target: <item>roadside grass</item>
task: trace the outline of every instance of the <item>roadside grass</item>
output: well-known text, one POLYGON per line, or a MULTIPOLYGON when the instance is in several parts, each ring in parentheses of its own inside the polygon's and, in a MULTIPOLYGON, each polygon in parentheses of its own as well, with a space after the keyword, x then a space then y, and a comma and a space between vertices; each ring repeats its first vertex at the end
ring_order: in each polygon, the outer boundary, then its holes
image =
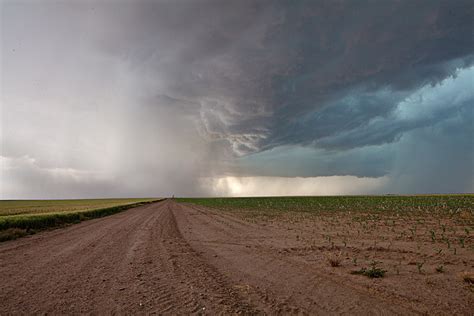
POLYGON ((136 203, 153 199, 133 198, 120 198, 118 199, 82 199, 60 200, 4 200, 0 201, 0 217, 5 216, 25 214, 53 213, 64 212, 70 212, 83 211, 95 209, 112 207, 120 205, 136 203))
POLYGON ((160 199, 105 199, 103 200, 55 200, 33 201, 0 201, 0 210, 5 212, 2 214, 8 213, 8 207, 22 207, 29 205, 30 213, 21 212, 20 214, 12 215, 4 215, 0 216, 0 242, 13 239, 32 234, 42 230, 60 227, 70 224, 78 223, 85 220, 107 216, 135 207, 158 201, 160 199), (44 208, 55 209, 55 212, 44 213, 44 208), (78 205, 86 205, 85 209, 80 210, 78 205), (114 205, 107 207, 101 207, 102 205, 114 205), (31 207, 31 205, 38 205, 38 208, 31 207))

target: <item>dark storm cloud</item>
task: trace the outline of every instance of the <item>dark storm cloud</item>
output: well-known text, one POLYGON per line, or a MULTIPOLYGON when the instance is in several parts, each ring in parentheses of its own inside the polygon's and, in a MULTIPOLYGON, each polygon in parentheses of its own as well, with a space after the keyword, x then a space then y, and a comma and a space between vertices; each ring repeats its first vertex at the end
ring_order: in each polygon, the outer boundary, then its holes
POLYGON ((226 140, 237 154, 256 152, 287 144, 316 145, 321 148, 352 147, 392 142, 406 131, 418 127, 413 123, 388 127, 367 126, 371 120, 378 117, 388 117, 398 104, 414 90, 428 84, 434 85, 449 76, 455 75, 457 69, 471 66, 473 59, 473 6, 471 1, 291 1, 266 2, 262 1, 191 1, 169 2, 133 2, 119 9, 128 13, 125 18, 117 21, 116 30, 99 37, 102 45, 109 53, 125 59, 140 71, 150 72, 150 79, 167 78, 165 83, 153 87, 174 98, 188 100, 197 106, 189 106, 189 111, 195 111, 198 105, 203 130, 209 138, 226 140), (343 140, 341 135, 348 131, 356 131, 343 140))
MULTIPOLYGON (((295 6, 287 9, 285 22, 272 33, 272 39, 284 43, 291 43, 287 47, 291 67, 287 74, 275 78, 272 88, 272 101, 275 105, 273 131, 262 145, 267 148, 290 143, 306 145, 310 142, 316 142, 321 138, 365 126, 374 118, 387 116, 402 99, 411 91, 426 84, 435 84, 448 76, 455 74, 456 69, 472 65, 473 42, 472 37, 473 4, 468 2, 389 2, 383 1, 362 3, 352 1, 343 4, 332 2, 295 6), (378 95, 374 92, 381 89, 390 89, 389 93, 378 95), (311 114, 316 118, 307 119, 311 114)), ((398 126, 394 133, 385 133, 385 128, 370 131, 381 135, 361 135, 360 139, 348 139, 346 146, 356 146, 394 141, 394 134, 399 134, 413 126, 398 126)), ((319 146, 333 147, 332 143, 319 143, 319 146)))

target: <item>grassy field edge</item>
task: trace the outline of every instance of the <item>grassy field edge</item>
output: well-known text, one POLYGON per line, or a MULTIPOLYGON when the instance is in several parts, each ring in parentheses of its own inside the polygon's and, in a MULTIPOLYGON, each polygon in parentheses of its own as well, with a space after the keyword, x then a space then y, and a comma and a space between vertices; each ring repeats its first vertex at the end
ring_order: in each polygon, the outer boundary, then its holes
POLYGON ((108 216, 133 208, 144 205, 161 201, 164 199, 155 199, 157 200, 139 202, 130 204, 120 205, 111 207, 80 211, 60 213, 34 214, 28 215, 17 215, 0 218, 0 242, 14 239, 39 232, 40 231, 48 229, 57 228, 70 224, 75 224, 87 220, 108 216))

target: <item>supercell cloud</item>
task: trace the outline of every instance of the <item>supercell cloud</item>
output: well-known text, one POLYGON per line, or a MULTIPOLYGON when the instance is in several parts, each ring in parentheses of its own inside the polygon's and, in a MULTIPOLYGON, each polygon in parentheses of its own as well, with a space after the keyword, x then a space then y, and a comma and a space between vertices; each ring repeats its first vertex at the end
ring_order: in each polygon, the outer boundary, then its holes
POLYGON ((322 194, 465 192, 474 192, 474 4, 470 1, 193 1, 17 1, 1 0, 1 198, 32 198, 124 196, 322 194))

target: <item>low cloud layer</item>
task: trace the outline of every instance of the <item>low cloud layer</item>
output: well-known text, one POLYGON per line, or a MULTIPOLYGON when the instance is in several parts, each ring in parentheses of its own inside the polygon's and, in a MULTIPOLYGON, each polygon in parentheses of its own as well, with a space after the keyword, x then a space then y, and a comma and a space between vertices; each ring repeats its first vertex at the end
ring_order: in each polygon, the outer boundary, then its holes
POLYGON ((1 154, 2 158, 1 198, 115 196, 296 194, 295 187, 303 194, 463 192, 474 191, 474 87, 474 43, 472 39, 474 7, 471 1, 298 1, 134 1, 112 2, 106 1, 46 2, 2 0, 1 36, 1 154), (239 193, 227 184, 240 183, 239 193), (272 176, 278 185, 269 185, 272 176))
POLYGON ((345 195, 368 194, 380 194, 387 181, 385 177, 377 178, 359 178, 351 176, 331 176, 329 177, 307 177, 303 178, 299 177, 227 177, 207 179, 203 179, 203 185, 210 187, 215 195, 222 196, 299 196, 322 195, 345 195))

